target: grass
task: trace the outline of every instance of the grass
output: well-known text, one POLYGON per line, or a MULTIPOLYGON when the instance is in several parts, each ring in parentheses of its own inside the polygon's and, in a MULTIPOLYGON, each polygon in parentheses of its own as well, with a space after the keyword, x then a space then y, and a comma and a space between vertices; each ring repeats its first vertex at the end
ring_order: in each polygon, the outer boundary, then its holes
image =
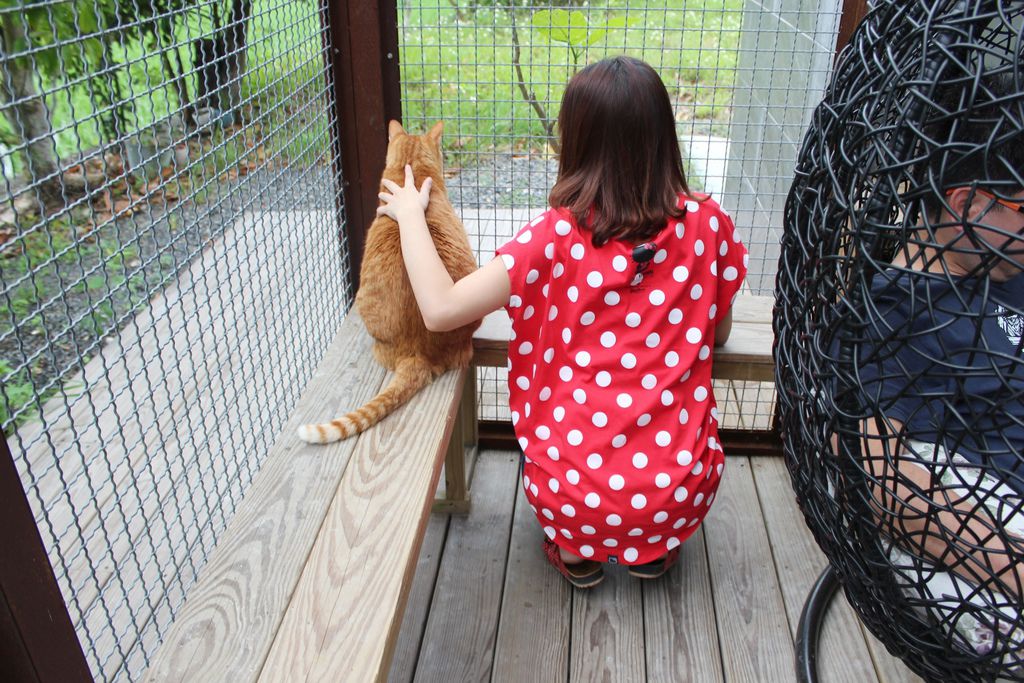
POLYGON ((13 413, 34 401, 35 392, 32 382, 28 379, 26 370, 15 372, 13 367, 6 360, 0 359, 0 376, 5 378, 0 388, 3 394, 3 399, 0 403, 0 423, 6 424, 10 419, 13 413))
MULTIPOLYGON (((539 119, 520 92, 513 64, 512 11, 484 7, 456 10, 446 3, 407 0, 401 9, 402 34, 419 37, 401 47, 404 118, 424 123, 444 118, 448 122, 449 162, 458 165, 476 154, 497 151, 543 151, 547 137, 539 119)), ((565 83, 580 66, 614 54, 628 54, 645 60, 657 70, 671 93, 680 121, 700 121, 708 131, 722 133, 730 118, 731 88, 734 83, 742 14, 742 0, 668 1, 658 10, 635 9, 636 3, 612 2, 607 9, 588 10, 589 21, 597 26, 614 17, 626 20, 627 27, 612 30, 599 42, 587 49, 578 63, 567 44, 555 42, 531 25, 532 11, 516 10, 514 14, 520 46, 524 81, 551 119, 555 117, 565 83)))

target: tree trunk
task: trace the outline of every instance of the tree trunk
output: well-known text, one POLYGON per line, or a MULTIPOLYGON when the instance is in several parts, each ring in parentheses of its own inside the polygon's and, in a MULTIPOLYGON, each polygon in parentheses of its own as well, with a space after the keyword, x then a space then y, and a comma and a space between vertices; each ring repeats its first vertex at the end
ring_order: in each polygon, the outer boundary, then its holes
POLYGON ((194 125, 194 108, 189 96, 186 80, 183 76, 174 33, 173 20, 169 17, 161 21, 158 29, 154 32, 154 36, 158 32, 163 41, 162 46, 158 40, 158 45, 166 79, 173 82, 183 120, 188 127, 194 125))
MULTIPOLYGON (((214 36, 194 41, 197 88, 196 104, 201 107, 212 107, 218 114, 231 113, 230 119, 237 120, 241 114, 239 107, 241 100, 241 80, 246 68, 247 26, 251 11, 251 0, 232 0, 226 25, 217 24, 214 36)), ((221 16, 218 10, 214 17, 221 16)))
POLYGON ((14 131, 26 145, 25 155, 27 167, 32 184, 38 188, 39 196, 46 204, 62 199, 61 179, 53 140, 50 113, 43 98, 38 92, 30 59, 11 54, 15 46, 29 46, 21 14, 8 14, 0 18, 0 56, 5 57, 0 75, 0 103, 6 105, 4 112, 14 131))
POLYGON ((242 113, 238 108, 241 102, 241 80, 246 70, 247 27, 251 12, 252 0, 233 0, 229 20, 229 26, 226 38, 226 54, 228 58, 228 81, 227 96, 230 101, 223 109, 234 108, 236 117, 240 119, 242 113))

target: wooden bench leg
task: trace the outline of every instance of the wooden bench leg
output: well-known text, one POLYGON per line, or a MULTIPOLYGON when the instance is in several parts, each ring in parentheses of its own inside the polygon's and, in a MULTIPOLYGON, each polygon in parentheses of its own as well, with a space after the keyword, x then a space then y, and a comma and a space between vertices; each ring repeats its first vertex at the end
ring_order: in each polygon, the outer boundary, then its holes
POLYGON ((475 453, 478 443, 478 419, 477 389, 478 383, 476 366, 470 366, 467 372, 460 410, 460 417, 463 427, 463 442, 465 447, 475 453))
POLYGON ((472 458, 475 454, 478 438, 476 388, 477 381, 475 368, 471 366, 466 373, 459 411, 446 452, 444 469, 445 475, 445 498, 435 499, 432 511, 453 514, 468 514, 470 509, 470 497, 468 485, 467 450, 472 458))

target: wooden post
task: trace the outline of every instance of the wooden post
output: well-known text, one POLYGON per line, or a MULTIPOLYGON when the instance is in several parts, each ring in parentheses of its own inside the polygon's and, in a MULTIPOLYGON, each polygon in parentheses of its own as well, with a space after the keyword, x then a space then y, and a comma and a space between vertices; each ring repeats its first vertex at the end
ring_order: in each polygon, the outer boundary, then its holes
POLYGON ((471 469, 475 462, 477 451, 476 372, 474 365, 466 369, 462 384, 456 421, 447 446, 444 469, 445 483, 445 497, 434 501, 433 512, 464 515, 470 512, 471 501, 468 483, 471 477, 471 469))
POLYGON ((347 236, 352 295, 357 289, 366 232, 375 215, 380 177, 383 171, 387 145, 387 125, 389 120, 401 118, 396 0, 322 0, 325 4, 329 42, 328 55, 331 75, 333 136, 332 155, 333 169, 342 182, 344 205, 338 209, 339 237, 347 236))
POLYGON ((69 683, 93 680, 86 660, 51 565, 6 439, 0 439, 0 518, 3 522, 0 537, 0 666, 4 680, 46 683, 69 683))
POLYGON ((837 37, 835 52, 835 57, 837 58, 842 49, 848 44, 854 31, 868 11, 868 0, 844 0, 837 37))

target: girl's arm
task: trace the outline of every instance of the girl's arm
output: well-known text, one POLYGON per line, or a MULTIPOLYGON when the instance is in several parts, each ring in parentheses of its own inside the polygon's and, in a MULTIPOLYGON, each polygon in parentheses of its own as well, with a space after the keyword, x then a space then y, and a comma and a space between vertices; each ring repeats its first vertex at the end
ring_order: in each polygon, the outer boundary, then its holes
POLYGON ((731 333, 733 318, 732 308, 730 307, 728 311, 719 321, 715 329, 714 342, 715 346, 720 346, 726 343, 731 333))
POLYGON ((382 192, 379 196, 384 203, 376 210, 379 215, 388 215, 399 223, 403 258, 411 285, 426 326, 430 331, 445 331, 454 329, 478 320, 507 303, 511 287, 507 270, 502 260, 497 258, 456 282, 452 280, 437 252, 426 223, 425 214, 432 182, 429 177, 425 180, 420 190, 416 190, 411 166, 407 166, 404 187, 385 179, 383 183, 388 192, 382 192))

